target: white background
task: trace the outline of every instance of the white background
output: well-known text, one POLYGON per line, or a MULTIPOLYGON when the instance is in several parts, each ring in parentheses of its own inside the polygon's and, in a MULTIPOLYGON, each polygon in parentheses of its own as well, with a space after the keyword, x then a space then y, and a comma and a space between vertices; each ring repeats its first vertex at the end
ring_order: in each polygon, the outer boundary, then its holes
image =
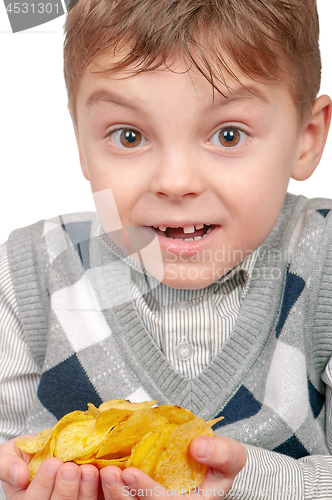
MULTIPOLYGON (((64 16, 46 24, 20 33, 12 34, 3 2, 0 0, 0 52, 1 56, 0 103, 0 166, 1 170, 0 185, 0 242, 5 241, 12 230, 58 214, 84 210, 95 210, 89 184, 81 173, 74 135, 68 110, 66 94, 62 71, 62 53, 64 16)), ((332 134, 331 132, 321 164, 309 180, 302 182, 291 181, 289 188, 291 192, 311 197, 332 197, 332 134)), ((317 0, 321 22, 321 44, 323 64, 323 78, 321 92, 332 96, 332 67, 331 60, 332 38, 331 30, 332 4, 331 0, 317 0)))

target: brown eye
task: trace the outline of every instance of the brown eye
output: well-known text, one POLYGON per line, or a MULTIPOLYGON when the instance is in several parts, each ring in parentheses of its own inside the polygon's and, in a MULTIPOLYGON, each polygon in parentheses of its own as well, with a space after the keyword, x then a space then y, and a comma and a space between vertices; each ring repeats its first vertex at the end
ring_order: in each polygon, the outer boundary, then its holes
POLYGON ((136 147, 141 144, 142 137, 141 133, 135 130, 129 129, 123 129, 119 137, 121 144, 127 148, 132 148, 136 147))
POLYGON ((122 149, 122 154, 127 149, 141 148, 149 144, 149 142, 140 132, 135 129, 122 127, 124 128, 118 128, 108 133, 106 137, 118 148, 122 149))
POLYGON ((225 147, 233 147, 239 144, 239 143, 241 139, 241 135, 239 130, 235 128, 228 128, 220 130, 219 135, 219 140, 221 145, 225 147))

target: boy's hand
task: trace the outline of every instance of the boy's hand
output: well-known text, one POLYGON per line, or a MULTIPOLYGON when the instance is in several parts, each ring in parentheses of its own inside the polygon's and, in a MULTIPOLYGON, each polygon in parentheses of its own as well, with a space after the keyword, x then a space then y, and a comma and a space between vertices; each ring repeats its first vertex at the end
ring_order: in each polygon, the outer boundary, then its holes
MULTIPOLYGON (((224 437, 211 437, 201 436, 194 439, 190 447, 190 451, 193 458, 197 461, 208 466, 207 474, 198 489, 190 491, 190 496, 195 500, 200 500, 218 497, 223 498, 231 487, 236 476, 244 466, 246 462, 246 450, 241 444, 234 440, 224 437)), ((129 497, 129 500, 140 498, 148 498, 151 500, 158 497, 167 500, 174 498, 178 499, 181 492, 177 491, 172 495, 168 492, 164 491, 161 485, 153 480, 143 472, 138 469, 133 468, 129 468, 122 471, 116 467, 106 467, 100 471, 100 475, 105 498, 105 500, 121 500, 125 497, 129 497)))
POLYGON ((88 464, 80 466, 73 463, 63 463, 60 459, 54 458, 50 458, 43 463, 30 485, 28 464, 32 456, 19 450, 16 446, 16 438, 1 445, 0 446, 0 478, 3 488, 8 500, 98 500, 104 497, 101 494, 98 498, 99 472, 94 466, 88 464))

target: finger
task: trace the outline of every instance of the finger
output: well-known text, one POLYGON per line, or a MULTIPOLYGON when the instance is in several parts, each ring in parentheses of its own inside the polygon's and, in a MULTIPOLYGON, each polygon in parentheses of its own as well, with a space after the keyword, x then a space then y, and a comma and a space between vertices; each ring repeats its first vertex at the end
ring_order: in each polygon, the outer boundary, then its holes
POLYGON ((77 464, 70 462, 61 465, 57 471, 52 500, 78 500, 78 497, 81 479, 81 475, 80 468, 77 464))
POLYGON ((18 457, 11 454, 5 454, 0 456, 0 480, 12 486, 23 488, 28 486, 29 480, 29 471, 28 466, 23 459, 18 457))
POLYGON ((166 489, 162 487, 159 483, 155 481, 142 471, 138 469, 134 468, 126 468, 122 473, 122 478, 126 485, 124 491, 128 491, 127 495, 131 497, 136 496, 140 498, 146 498, 150 499, 159 496, 167 496, 168 498, 172 496, 166 493, 166 489))
POLYGON ((92 500, 97 500, 98 496, 99 478, 99 473, 96 467, 92 465, 87 464, 80 467, 81 478, 79 488, 79 500, 83 500, 87 499, 92 500))
POLYGON ((122 480, 121 473, 122 472, 120 468, 113 466, 108 466, 100 470, 100 478, 104 495, 105 500, 121 500, 125 496, 129 496, 129 494, 126 490, 126 483, 122 480))
POLYGON ((49 500, 53 491, 54 487, 57 470, 62 465, 62 461, 56 458, 53 458, 46 461, 42 464, 28 488, 10 487, 6 492, 7 497, 23 498, 23 492, 24 494, 24 500, 49 500))
MULTIPOLYGON (((197 499, 201 499, 208 500, 214 498, 224 498, 224 497, 231 487, 233 482, 233 478, 225 476, 217 469, 208 468, 206 475, 203 481, 197 488, 193 489, 196 493, 197 499)), ((193 496, 191 491, 189 491, 190 496, 193 496)))
MULTIPOLYGON (((23 487, 27 487, 29 479, 29 472, 27 464, 31 460, 31 455, 25 453, 17 448, 16 443, 17 437, 1 445, 0 464, 0 480, 14 486, 23 487)), ((26 437, 31 435, 25 435, 21 437, 26 437)))
POLYGON ((221 472, 225 476, 233 478, 237 475, 244 466, 247 458, 246 451, 242 444, 232 439, 220 436, 215 437, 199 436, 193 440, 190 446, 190 452, 193 458, 197 461, 221 472))

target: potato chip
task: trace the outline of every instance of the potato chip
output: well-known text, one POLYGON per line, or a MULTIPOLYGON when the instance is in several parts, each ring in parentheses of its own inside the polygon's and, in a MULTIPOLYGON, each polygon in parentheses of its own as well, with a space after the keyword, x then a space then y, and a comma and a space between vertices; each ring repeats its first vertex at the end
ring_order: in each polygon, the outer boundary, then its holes
POLYGON ((95 433, 95 420, 87 420, 85 421, 81 421, 69 423, 57 433, 54 443, 53 452, 55 457, 57 457, 64 461, 73 461, 77 458, 84 456, 90 456, 98 446, 104 437, 104 433, 95 433))
POLYGON ((126 455, 130 454, 133 447, 149 431, 157 431, 164 427, 168 424, 167 419, 161 415, 156 414, 151 408, 139 410, 132 413, 123 427, 119 432, 114 433, 110 438, 105 440, 97 454, 97 458, 101 458, 105 455, 114 455, 114 458, 118 458, 118 454, 126 455))
POLYGON ((42 431, 34 437, 30 438, 17 438, 16 445, 23 451, 32 454, 36 453, 44 448, 47 443, 51 438, 52 434, 52 428, 47 428, 42 431))
POLYGON ((102 412, 111 408, 123 409, 127 409, 133 411, 135 411, 150 408, 155 404, 158 402, 156 401, 148 401, 137 403, 133 403, 127 400, 123 399, 116 399, 118 400, 113 400, 107 401, 101 404, 98 409, 101 413, 102 412))
POLYGON ((92 403, 88 403, 88 411, 87 409, 86 414, 91 415, 95 417, 97 417, 98 416, 100 412, 99 411, 92 403))
POLYGON ((147 457, 155 446, 160 436, 161 432, 154 431, 146 433, 143 437, 133 448, 130 456, 126 463, 126 467, 133 467, 140 468, 143 462, 147 457))
POLYGON ((92 430, 95 424, 95 418, 94 416, 82 411, 74 411, 61 418, 53 428, 50 446, 53 455, 65 461, 71 461, 75 455, 79 456, 76 452, 76 446, 80 449, 79 440, 80 442, 80 436, 75 434, 75 432, 80 432, 79 429, 81 429, 82 437, 88 433, 92 430), (72 447, 75 442, 73 452, 72 447))
POLYGON ((72 461, 78 464, 91 464, 100 469, 110 465, 116 466, 123 470, 127 467, 135 467, 141 469, 165 487, 174 490, 179 489, 183 494, 201 483, 206 472, 206 467, 194 461, 189 452, 190 443, 196 436, 203 435, 215 436, 211 427, 223 417, 205 422, 202 418, 197 418, 188 410, 176 406, 168 405, 153 407, 157 401, 134 403, 121 399, 104 402, 97 408, 89 402, 87 411, 74 411, 62 417, 54 427, 44 430, 33 438, 17 438, 17 445, 21 450, 33 455, 29 465, 31 481, 43 461, 54 456, 64 461, 72 461))
POLYGON ((180 425, 194 419, 195 417, 190 410, 171 405, 162 405, 153 409, 155 412, 162 415, 167 419, 170 424, 172 423, 180 425))
POLYGON ((121 422, 126 421, 133 412, 129 410, 125 409, 110 408, 104 411, 99 413, 99 414, 96 418, 96 429, 100 429, 106 426, 106 427, 110 428, 111 427, 110 423, 114 427, 121 422))
POLYGON ((90 463, 99 469, 100 469, 107 466, 116 466, 123 470, 126 468, 126 463, 129 457, 123 457, 125 458, 113 459, 108 460, 106 459, 95 459, 88 462, 85 461, 81 463, 90 463))
POLYGON ((207 425, 209 425, 211 427, 217 423, 218 422, 224 419, 224 417, 222 416, 220 417, 206 421, 207 425))
POLYGON ((194 438, 200 435, 214 436, 214 432, 206 423, 202 418, 197 418, 179 426, 170 435, 164 450, 159 459, 153 475, 153 479, 162 484, 166 489, 179 490, 183 493, 188 491, 200 485, 204 478, 207 468, 206 466, 195 461, 191 456, 189 450, 190 444, 194 438))
POLYGON ((178 427, 176 424, 169 424, 164 430, 164 431, 159 438, 154 447, 149 454, 145 459, 140 467, 140 469, 144 471, 148 475, 152 476, 155 469, 157 463, 161 455, 165 448, 166 443, 174 429, 178 427))
POLYGON ((34 455, 31 460, 29 464, 29 468, 30 474, 29 480, 31 481, 36 473, 43 462, 49 458, 53 457, 53 454, 50 447, 50 439, 45 446, 36 453, 34 455))

